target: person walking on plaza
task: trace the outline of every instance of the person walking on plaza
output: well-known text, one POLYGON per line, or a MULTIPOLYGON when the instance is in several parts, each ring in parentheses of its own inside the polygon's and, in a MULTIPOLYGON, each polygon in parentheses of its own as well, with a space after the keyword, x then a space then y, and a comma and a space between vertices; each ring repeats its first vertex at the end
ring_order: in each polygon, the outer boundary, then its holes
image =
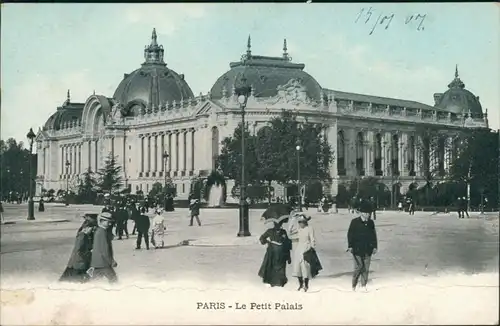
POLYGON ((44 212, 45 210, 44 206, 44 202, 43 198, 40 198, 39 203, 39 207, 38 211, 40 212, 44 212))
POLYGON ((4 211, 3 204, 0 200, 0 223, 3 224, 5 222, 4 217, 4 211))
POLYGON ((73 250, 69 259, 67 266, 59 280, 59 281, 74 282, 86 282, 88 279, 87 271, 90 267, 94 233, 97 226, 96 218, 87 214, 82 225, 78 230, 73 250))
POLYGON ((116 235, 118 236, 118 240, 122 240, 123 234, 125 233, 127 240, 129 237, 127 225, 128 221, 128 213, 125 207, 121 205, 121 206, 117 207, 117 209, 115 213, 116 223, 116 235))
POLYGON ((292 275, 298 278, 299 286, 298 291, 303 289, 306 293, 309 288, 309 281, 318 274, 322 267, 317 256, 315 249, 316 245, 316 241, 313 228, 309 224, 310 217, 301 214, 297 217, 298 229, 298 241, 296 246, 293 250, 292 265, 292 275))
POLYGON ((361 285, 366 292, 366 286, 368 281, 369 269, 372 255, 377 252, 377 238, 374 221, 368 218, 371 211, 371 205, 363 200, 357 204, 356 213, 357 217, 351 220, 347 235, 348 245, 348 250, 353 256, 355 268, 352 280, 352 289, 355 290, 361 276, 361 285))
POLYGON ((114 268, 118 265, 114 259, 112 243, 108 230, 110 227, 112 217, 110 213, 104 212, 99 215, 98 220, 98 226, 94 234, 93 246, 92 251, 90 267, 87 273, 94 280, 105 278, 112 284, 118 280, 114 268))
POLYGON ((376 210, 378 209, 377 204, 374 198, 375 197, 371 197, 370 200, 371 208, 370 217, 368 218, 373 218, 371 219, 376 220, 376 210))
POLYGON ((261 235, 259 239, 262 245, 267 245, 266 252, 260 268, 258 274, 262 278, 263 282, 272 286, 273 287, 277 286, 282 287, 286 284, 288 280, 286 276, 286 263, 291 264, 291 255, 290 257, 291 243, 286 232, 282 227, 283 222, 278 219, 274 223, 273 228, 270 228, 261 235))
POLYGON ((139 214, 136 219, 136 223, 138 235, 137 237, 136 248, 137 250, 141 249, 141 243, 143 238, 144 238, 144 242, 147 250, 149 250, 149 239, 150 219, 147 215, 143 214, 139 214))
POLYGON ((199 226, 201 226, 201 223, 199 218, 200 210, 200 202, 198 199, 194 198, 193 197, 190 201, 190 206, 189 208, 191 212, 191 217, 189 226, 193 226, 193 218, 195 218, 199 226))
POLYGON ((460 197, 458 197, 455 206, 456 204, 458 216, 459 220, 461 218, 463 218, 462 206, 463 206, 462 202, 462 198, 460 197))
POLYGON ((166 228, 165 224, 165 220, 162 214, 162 212, 161 208, 157 208, 155 212, 155 216, 153 219, 153 223, 151 235, 151 243, 155 248, 156 249, 160 247, 163 248, 164 246, 164 236, 166 228))
POLYGON ((410 197, 409 200, 409 207, 408 209, 409 215, 414 215, 415 209, 415 204, 413 200, 414 199, 410 197))
POLYGON ((465 215, 467 215, 467 218, 471 218, 470 217, 468 213, 468 201, 466 197, 464 196, 461 201, 461 206, 462 218, 465 218, 465 215))

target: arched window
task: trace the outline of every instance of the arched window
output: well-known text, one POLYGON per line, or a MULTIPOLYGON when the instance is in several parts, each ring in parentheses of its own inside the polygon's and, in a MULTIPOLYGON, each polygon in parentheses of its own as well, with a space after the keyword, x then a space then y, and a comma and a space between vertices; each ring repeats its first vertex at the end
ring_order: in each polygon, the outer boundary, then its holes
POLYGON ((422 159, 423 171, 426 175, 430 173, 430 141, 429 137, 424 137, 422 141, 423 148, 422 155, 422 159))
POLYGON ((375 137, 375 156, 374 161, 375 175, 379 176, 383 176, 382 161, 382 137, 380 133, 377 133, 375 137))
POLYGON ((365 151, 364 136, 362 132, 358 132, 356 139, 356 167, 357 175, 362 176, 364 175, 364 161, 365 151))
POLYGON ((344 133, 342 130, 338 132, 337 139, 337 172, 339 176, 343 176, 346 175, 345 162, 345 142, 344 133))
POLYGON ((395 176, 399 175, 399 136, 396 134, 392 136, 391 151, 392 160, 391 165, 392 175, 396 175, 395 176))
POLYGON ((437 151, 437 164, 438 172, 439 176, 444 176, 445 174, 445 141, 444 137, 440 137, 438 138, 437 151))
POLYGON ((410 136, 409 138, 408 145, 408 150, 407 148, 408 154, 408 167, 409 175, 411 176, 415 176, 415 138, 414 136, 410 136))

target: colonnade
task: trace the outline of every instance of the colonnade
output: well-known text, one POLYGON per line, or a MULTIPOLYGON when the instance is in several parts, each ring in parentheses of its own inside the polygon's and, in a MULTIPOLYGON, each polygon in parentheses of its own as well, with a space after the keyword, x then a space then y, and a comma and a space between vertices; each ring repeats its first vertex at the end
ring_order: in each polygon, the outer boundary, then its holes
POLYGON ((456 148, 456 143, 453 136, 445 135, 426 137, 416 133, 406 132, 382 131, 351 129, 339 129, 337 136, 337 146, 336 150, 337 162, 337 175, 342 176, 399 176, 406 177, 411 176, 424 177, 428 172, 443 175, 449 170, 456 148))
POLYGON ((170 131, 152 132, 139 135, 140 146, 139 177, 153 177, 164 176, 165 169, 169 176, 179 176, 192 175, 195 168, 195 136, 196 132, 193 128, 170 131), (168 154, 167 162, 165 163, 163 156, 165 152, 168 154))
POLYGON ((63 176, 63 179, 69 176, 73 176, 78 175, 82 173, 82 143, 76 143, 72 144, 65 144, 60 146, 60 157, 59 168, 58 170, 60 175, 63 176), (70 162, 68 166, 66 166, 66 162, 70 162))

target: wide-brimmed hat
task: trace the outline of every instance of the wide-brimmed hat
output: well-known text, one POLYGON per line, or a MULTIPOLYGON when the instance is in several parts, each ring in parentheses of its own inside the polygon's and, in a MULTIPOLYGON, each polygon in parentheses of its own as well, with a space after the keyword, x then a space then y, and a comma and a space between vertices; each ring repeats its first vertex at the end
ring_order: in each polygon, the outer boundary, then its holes
POLYGON ((309 217, 303 214, 298 214, 297 218, 297 222, 300 223, 307 223, 310 219, 311 221, 311 217, 309 217))

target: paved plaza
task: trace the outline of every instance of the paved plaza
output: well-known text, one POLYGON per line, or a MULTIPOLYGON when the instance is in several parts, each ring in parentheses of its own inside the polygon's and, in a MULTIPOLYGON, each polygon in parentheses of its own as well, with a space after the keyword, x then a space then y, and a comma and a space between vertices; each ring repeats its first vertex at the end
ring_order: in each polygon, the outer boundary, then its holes
MULTIPOLYGON (((258 237, 266 228, 260 217, 263 210, 250 210, 250 225, 251 237, 237 239, 238 225, 238 211, 231 209, 205 209, 201 211, 202 227, 189 227, 188 209, 178 209, 166 216, 167 228, 166 249, 134 250, 136 237, 113 241, 115 256, 118 266, 116 270, 122 283, 146 282, 160 284, 182 284, 182 288, 187 291, 187 280, 197 279, 196 289, 201 284, 208 289, 236 289, 239 284, 261 291, 275 291, 265 287, 257 275, 266 248, 258 243, 258 237), (188 240, 188 246, 176 246, 182 240, 188 240)), ((491 213, 481 216, 477 213, 471 213, 471 219, 458 219, 454 213, 434 215, 428 212, 416 212, 414 216, 391 211, 378 212, 376 223, 379 242, 379 253, 374 257, 371 268, 371 288, 375 291, 383 291, 384 286, 396 280, 404 280, 405 284, 417 279, 420 284, 431 283, 451 277, 451 283, 456 284, 455 275, 469 277, 467 282, 474 282, 475 291, 481 291, 481 287, 489 288, 484 299, 498 291, 499 240, 498 235, 498 213, 491 213), (494 275, 481 282, 478 275, 494 275)), ((48 203, 46 212, 36 214, 36 222, 24 222, 26 205, 6 205, 5 210, 6 221, 16 221, 16 224, 6 224, 1 226, 1 263, 2 289, 13 288, 18 284, 40 280, 53 284, 63 271, 72 249, 76 231, 82 221, 80 214, 84 212, 98 212, 102 208, 97 206, 66 206, 48 203)), ((340 210, 338 214, 321 214, 310 208, 311 222, 316 234, 318 253, 324 269, 317 278, 312 281, 309 296, 329 289, 348 293, 353 265, 350 255, 346 253, 346 233, 352 216, 345 210, 340 210)), ((297 297, 295 281, 288 270, 290 284, 279 290, 297 297)), ((473 298, 469 296, 461 298, 470 304, 473 298)), ((7 321, 19 323, 12 315, 7 321)), ((498 300, 487 304, 498 307, 498 300)), ((451 322, 455 321, 444 318, 439 322, 451 322)), ((466 292, 460 292, 455 298, 463 296, 466 292)), ((133 222, 129 223, 129 231, 132 231, 133 222)), ((339 321, 349 322, 353 320, 346 318, 339 321)), ((416 319, 421 322, 434 320, 416 319)), ((388 319, 381 322, 394 322, 388 319)))

